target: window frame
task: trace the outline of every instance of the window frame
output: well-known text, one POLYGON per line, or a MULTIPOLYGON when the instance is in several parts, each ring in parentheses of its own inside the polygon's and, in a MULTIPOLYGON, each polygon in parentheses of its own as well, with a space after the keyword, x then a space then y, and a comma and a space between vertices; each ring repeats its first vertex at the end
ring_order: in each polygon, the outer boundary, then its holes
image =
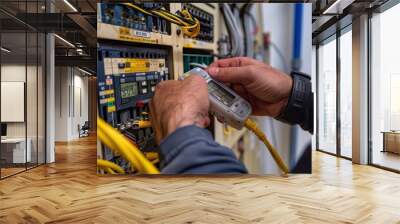
POLYGON ((383 4, 378 7, 368 11, 368 15, 367 26, 368 27, 367 34, 368 47, 367 60, 367 81, 368 85, 367 106, 368 107, 367 114, 368 123, 367 126, 367 134, 368 144, 367 161, 368 165, 385 170, 397 173, 400 173, 400 170, 399 170, 382 165, 373 163, 373 143, 372 120, 372 115, 373 117, 372 110, 372 70, 373 70, 372 65, 373 61, 372 60, 372 47, 373 43, 372 32, 372 20, 375 14, 379 14, 383 13, 388 10, 397 5, 400 4, 399 0, 388 0, 383 4))
POLYGON ((325 153, 348 160, 352 161, 352 158, 342 155, 341 150, 341 128, 340 107, 341 99, 340 94, 341 96, 340 85, 341 78, 340 51, 340 37, 348 32, 352 32, 352 23, 350 23, 343 27, 344 28, 339 29, 333 34, 326 38, 320 41, 316 45, 316 91, 317 89, 316 98, 316 151, 325 153), (319 124, 320 100, 319 95, 319 81, 320 76, 319 71, 319 57, 320 59, 319 51, 320 45, 328 43, 331 41, 336 41, 336 62, 335 60, 336 66, 336 153, 329 152, 325 150, 320 148, 319 137, 319 133, 320 129, 319 124))

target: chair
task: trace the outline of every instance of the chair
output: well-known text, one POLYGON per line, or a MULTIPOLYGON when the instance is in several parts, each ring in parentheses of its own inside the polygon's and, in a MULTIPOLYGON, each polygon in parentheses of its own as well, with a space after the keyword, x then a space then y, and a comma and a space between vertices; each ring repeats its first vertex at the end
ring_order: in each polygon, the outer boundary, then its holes
POLYGON ((78 123, 78 128, 79 138, 84 137, 88 137, 89 135, 90 125, 89 121, 85 121, 85 122, 81 127, 78 123))

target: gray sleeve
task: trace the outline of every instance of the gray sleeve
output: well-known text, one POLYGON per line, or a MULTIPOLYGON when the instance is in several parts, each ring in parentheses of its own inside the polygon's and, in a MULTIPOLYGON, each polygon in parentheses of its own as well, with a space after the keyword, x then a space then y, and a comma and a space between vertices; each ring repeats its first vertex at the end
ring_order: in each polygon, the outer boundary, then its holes
POLYGON ((220 173, 227 174, 233 174, 248 173, 242 162, 238 161, 231 149, 220 145, 214 141, 211 134, 208 130, 200 128, 194 125, 190 125, 178 129, 164 140, 160 145, 160 156, 161 172, 164 174, 216 174, 220 173))

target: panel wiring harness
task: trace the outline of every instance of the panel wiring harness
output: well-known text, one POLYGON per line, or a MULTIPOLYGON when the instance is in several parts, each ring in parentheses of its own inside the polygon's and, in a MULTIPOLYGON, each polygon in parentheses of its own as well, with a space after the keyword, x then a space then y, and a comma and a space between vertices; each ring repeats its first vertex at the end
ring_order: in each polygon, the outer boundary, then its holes
POLYGON ((163 8, 151 9, 146 9, 132 3, 124 3, 125 5, 130 7, 144 14, 153 16, 157 16, 162 18, 181 27, 183 33, 189 37, 196 37, 200 32, 200 21, 196 18, 191 15, 188 10, 184 9, 178 11, 174 14, 163 8))
MULTIPOLYGON (((129 162, 132 168, 139 173, 144 174, 159 174, 159 171, 147 157, 138 149, 136 145, 132 144, 126 137, 104 121, 98 117, 97 122, 98 128, 97 133, 99 140, 116 153, 122 156, 125 160, 129 162)), ((99 159, 98 158, 97 163, 98 167, 110 173, 115 173, 115 172, 123 174, 124 173, 123 168, 114 163, 99 159)))

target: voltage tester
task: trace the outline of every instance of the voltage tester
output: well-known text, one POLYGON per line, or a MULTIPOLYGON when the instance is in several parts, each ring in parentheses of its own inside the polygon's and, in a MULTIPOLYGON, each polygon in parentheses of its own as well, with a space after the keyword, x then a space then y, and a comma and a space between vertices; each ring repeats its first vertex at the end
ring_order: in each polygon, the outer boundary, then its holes
MULTIPOLYGON (((207 83, 210 103, 210 111, 212 115, 216 116, 218 120, 231 126, 239 130, 244 126, 246 119, 250 116, 252 111, 251 106, 248 102, 236 93, 230 89, 225 85, 211 78, 211 77, 206 71, 199 67, 197 67, 184 74, 180 78, 181 80, 187 77, 192 74, 194 75, 198 75, 205 79, 207 83)), ((190 64, 193 65, 194 63, 190 64)))

